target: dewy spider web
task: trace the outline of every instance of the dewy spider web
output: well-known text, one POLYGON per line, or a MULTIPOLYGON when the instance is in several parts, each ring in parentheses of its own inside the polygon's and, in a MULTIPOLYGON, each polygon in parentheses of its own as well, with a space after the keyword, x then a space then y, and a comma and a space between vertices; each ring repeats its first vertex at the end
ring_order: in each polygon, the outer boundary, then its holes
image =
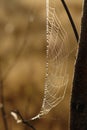
POLYGON ((40 113, 36 116, 31 119, 32 120, 39 118, 43 115, 47 114, 51 109, 57 105, 63 100, 67 86, 68 80, 68 74, 67 70, 68 60, 68 50, 66 42, 67 37, 67 33, 66 32, 61 24, 61 23, 58 17, 57 16, 55 9, 55 4, 56 0, 46 0, 46 4, 47 20, 47 39, 47 55, 46 72, 46 78, 45 83, 44 96, 42 105, 40 113))

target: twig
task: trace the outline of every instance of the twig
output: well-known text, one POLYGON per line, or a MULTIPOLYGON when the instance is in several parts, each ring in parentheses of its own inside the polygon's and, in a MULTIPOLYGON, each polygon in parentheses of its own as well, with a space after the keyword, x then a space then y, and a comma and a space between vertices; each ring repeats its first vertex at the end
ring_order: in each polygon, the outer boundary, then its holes
POLYGON ((64 8, 65 9, 68 16, 70 22, 75 35, 77 41, 78 43, 79 37, 79 36, 74 22, 69 10, 64 0, 61 0, 62 3, 64 8))
POLYGON ((18 110, 14 110, 16 111, 11 111, 11 114, 13 117, 17 122, 18 123, 22 123, 26 125, 33 130, 37 130, 33 127, 34 126, 30 124, 29 121, 24 119, 18 110))

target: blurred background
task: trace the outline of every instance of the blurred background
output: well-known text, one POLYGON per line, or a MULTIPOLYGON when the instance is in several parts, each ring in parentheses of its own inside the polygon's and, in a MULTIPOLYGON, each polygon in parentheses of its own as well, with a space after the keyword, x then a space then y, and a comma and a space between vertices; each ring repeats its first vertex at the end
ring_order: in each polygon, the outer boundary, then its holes
MULTIPOLYGON (((46 8, 46 4, 45 0, 0 0, 0 78, 2 81, 3 90, 4 94, 4 100, 5 106, 6 116, 8 123, 9 130, 28 130, 29 128, 28 127, 21 124, 16 124, 16 122, 12 117, 10 114, 11 110, 15 110, 16 109, 20 111, 24 118, 29 120, 33 117, 39 113, 42 104, 44 91, 44 87, 46 68, 45 70, 46 62, 46 8)), ((68 130, 69 124, 70 101, 71 95, 72 84, 74 65, 76 57, 77 47, 78 49, 78 43, 77 43, 66 13, 62 5, 60 0, 57 0, 56 7, 57 14, 66 31, 68 35, 68 37, 67 41, 69 44, 69 49, 70 53, 69 58, 69 64, 68 69, 69 77, 69 81, 67 89, 64 100, 58 105, 54 108, 46 115, 41 118, 30 122, 37 130, 68 130)), ((80 34, 80 28, 82 12, 82 0, 77 1, 75 0, 71 1, 67 0, 67 4, 69 8, 75 23, 79 34, 80 34)), ((0 130, 4 130, 4 128, 1 111, 0 114, 0 130)), ((2 103, 1 100, 0 98, 0 103, 2 103)))

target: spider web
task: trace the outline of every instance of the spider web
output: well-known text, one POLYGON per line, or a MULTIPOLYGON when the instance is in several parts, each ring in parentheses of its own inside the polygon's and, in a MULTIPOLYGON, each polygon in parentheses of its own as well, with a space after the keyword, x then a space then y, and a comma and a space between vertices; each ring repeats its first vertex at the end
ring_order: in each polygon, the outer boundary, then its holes
POLYGON ((57 16, 55 9, 55 4, 56 0, 46 0, 46 4, 47 20, 47 30, 46 34, 47 38, 47 55, 46 72, 46 77, 45 81, 44 96, 43 101, 40 113, 36 116, 31 119, 32 120, 39 118, 43 115, 48 114, 49 111, 60 103, 63 99, 65 95, 66 90, 68 82, 68 74, 67 70, 68 66, 68 48, 66 42, 67 38, 67 34, 58 17, 57 16))

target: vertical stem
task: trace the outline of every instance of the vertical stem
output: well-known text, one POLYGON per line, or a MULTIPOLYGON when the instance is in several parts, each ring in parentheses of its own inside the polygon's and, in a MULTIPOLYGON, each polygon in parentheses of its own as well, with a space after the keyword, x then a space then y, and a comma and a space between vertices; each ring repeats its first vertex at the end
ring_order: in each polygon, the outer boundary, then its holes
POLYGON ((81 31, 79 47, 79 50, 77 59, 75 67, 75 72, 74 76, 73 85, 71 101, 71 105, 70 120, 70 130, 87 130, 87 0, 84 0, 83 16, 82 18, 81 31))

